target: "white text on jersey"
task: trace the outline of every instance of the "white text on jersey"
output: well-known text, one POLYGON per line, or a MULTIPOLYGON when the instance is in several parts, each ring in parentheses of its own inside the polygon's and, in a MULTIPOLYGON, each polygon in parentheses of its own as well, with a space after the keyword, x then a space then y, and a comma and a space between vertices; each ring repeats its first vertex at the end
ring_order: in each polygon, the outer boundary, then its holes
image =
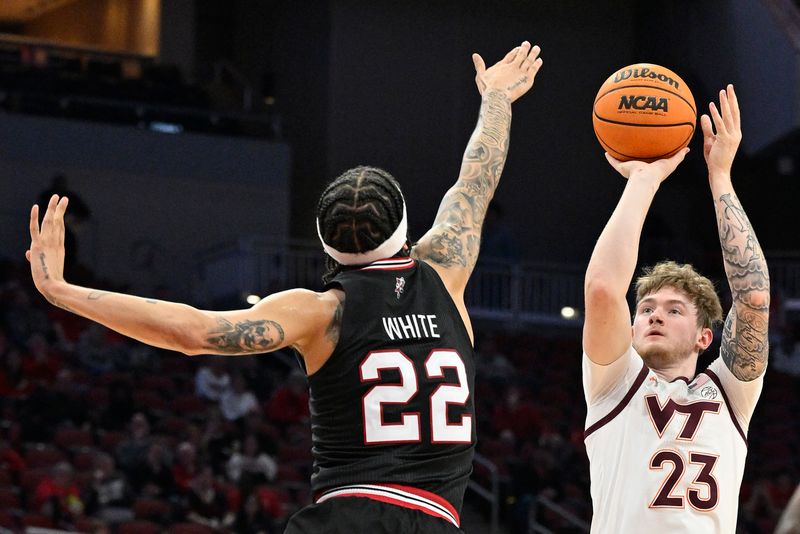
POLYGON ((390 340, 399 339, 426 338, 439 338, 440 336, 436 331, 438 327, 436 323, 436 315, 414 314, 396 317, 383 317, 382 322, 385 330, 390 340))

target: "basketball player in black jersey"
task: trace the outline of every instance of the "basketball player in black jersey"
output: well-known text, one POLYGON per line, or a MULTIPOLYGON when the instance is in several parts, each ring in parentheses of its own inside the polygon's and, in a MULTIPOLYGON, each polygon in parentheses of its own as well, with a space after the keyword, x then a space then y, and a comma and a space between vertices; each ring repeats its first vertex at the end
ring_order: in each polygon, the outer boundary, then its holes
POLYGON ((458 181, 446 192, 432 228, 412 248, 408 239, 405 203, 399 184, 385 171, 364 166, 347 171, 328 186, 319 200, 317 228, 329 261, 323 292, 295 289, 271 295, 249 309, 224 312, 203 311, 185 305, 78 287, 63 281, 64 215, 69 200, 53 195, 40 226, 36 205, 30 215, 31 247, 27 254, 36 287, 51 303, 148 344, 189 354, 237 355, 270 352, 288 346, 299 352, 309 379, 314 463, 312 482, 315 503, 295 514, 285 532, 371 533, 460 532, 459 512, 470 472, 475 441, 473 335, 462 294, 477 259, 482 223, 499 180, 508 151, 512 103, 530 89, 542 62, 539 48, 525 41, 488 70, 479 54, 473 54, 478 88, 482 98, 478 123, 465 152, 458 181))

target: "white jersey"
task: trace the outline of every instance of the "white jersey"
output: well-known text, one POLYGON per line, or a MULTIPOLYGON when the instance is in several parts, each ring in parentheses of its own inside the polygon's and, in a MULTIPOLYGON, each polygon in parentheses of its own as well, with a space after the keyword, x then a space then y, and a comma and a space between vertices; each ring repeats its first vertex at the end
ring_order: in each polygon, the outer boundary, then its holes
POLYGON ((594 512, 591 532, 605 534, 648 533, 735 533, 739 496, 747 450, 747 428, 763 385, 763 376, 750 382, 742 382, 733 376, 720 357, 690 382, 680 378, 668 383, 646 367, 635 349, 631 348, 621 358, 607 366, 597 365, 583 354, 583 386, 588 409, 585 434, 585 443, 590 463, 591 491, 594 512))

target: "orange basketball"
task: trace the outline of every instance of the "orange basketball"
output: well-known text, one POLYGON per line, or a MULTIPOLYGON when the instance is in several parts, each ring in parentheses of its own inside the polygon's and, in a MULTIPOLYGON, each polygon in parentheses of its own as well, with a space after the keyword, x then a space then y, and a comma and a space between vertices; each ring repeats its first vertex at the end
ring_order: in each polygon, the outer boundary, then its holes
POLYGON ((604 82, 597 94, 593 108, 593 124, 595 133, 602 146, 609 154, 622 161, 631 160, 652 161, 670 156, 687 146, 694 132, 696 123, 696 106, 691 92, 684 81, 676 74, 670 70, 656 64, 640 63, 620 68, 604 82))

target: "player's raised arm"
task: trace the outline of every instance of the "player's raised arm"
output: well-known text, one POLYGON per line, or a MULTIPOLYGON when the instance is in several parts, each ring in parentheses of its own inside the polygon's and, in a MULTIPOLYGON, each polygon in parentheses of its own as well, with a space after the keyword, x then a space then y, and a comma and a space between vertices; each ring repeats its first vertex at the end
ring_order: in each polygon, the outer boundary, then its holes
POLYGON ((478 122, 465 151, 458 180, 444 195, 432 228, 417 242, 412 255, 434 266, 452 294, 462 294, 478 257, 482 225, 490 202, 498 185, 508 152, 511 117, 511 104, 529 90, 542 63, 539 47, 526 41, 506 54, 504 59, 487 69, 481 56, 473 54, 476 73, 476 82, 482 98, 478 122))
POLYGON ((624 354, 631 342, 631 314, 627 304, 626 297, 636 266, 641 232, 647 212, 660 185, 675 169, 689 151, 685 148, 670 158, 648 163, 637 161, 621 162, 606 154, 607 159, 615 169, 627 179, 626 187, 612 215, 598 239, 587 268, 585 279, 585 319, 583 335, 583 350, 593 362, 604 365, 612 362, 624 354))
POLYGON ((764 255, 753 229, 732 186, 731 167, 742 136, 738 102, 732 84, 720 92, 719 108, 712 102, 709 107, 710 115, 701 116, 701 125, 704 137, 704 155, 708 166, 710 186, 715 208, 724 264, 733 299, 733 305, 726 318, 721 347, 721 356, 726 365, 737 378, 744 381, 754 380, 764 372, 768 355, 768 317, 770 298, 770 286, 768 270, 764 255))
POLYGON ((339 306, 338 299, 331 293, 321 294, 299 289, 287 291, 270 296, 249 309, 224 312, 202 311, 187 305, 86 288, 70 284, 64 280, 64 215, 69 200, 53 195, 40 226, 38 218, 38 206, 33 206, 30 217, 31 248, 25 254, 31 265, 31 273, 36 287, 48 301, 54 305, 97 322, 122 334, 151 345, 188 354, 218 354, 233 355, 270 352, 283 347, 294 346, 302 351, 316 348, 311 344, 323 342, 325 337, 317 334, 325 333, 339 306))

